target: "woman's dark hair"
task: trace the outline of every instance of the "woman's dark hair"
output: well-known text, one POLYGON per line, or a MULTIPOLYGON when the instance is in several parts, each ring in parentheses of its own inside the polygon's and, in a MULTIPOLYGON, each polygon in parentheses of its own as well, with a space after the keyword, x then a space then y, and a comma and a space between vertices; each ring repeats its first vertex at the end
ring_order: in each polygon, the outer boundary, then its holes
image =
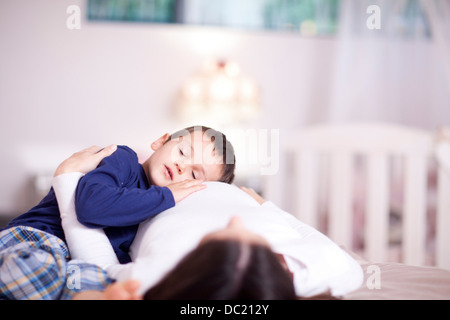
POLYGON ((171 271, 157 284, 146 292, 144 296, 144 300, 276 300, 296 299, 295 291, 291 277, 281 264, 276 255, 272 250, 265 246, 229 240, 211 240, 196 248, 181 260, 175 268, 171 271))
POLYGON ((191 126, 178 131, 172 134, 168 140, 168 141, 173 140, 191 133, 198 131, 200 131, 208 137, 209 137, 214 144, 215 150, 217 156, 221 157, 222 163, 223 164, 222 175, 219 181, 230 184, 234 181, 235 173, 234 175, 236 161, 234 149, 231 143, 227 139, 226 135, 221 132, 205 126, 191 126))

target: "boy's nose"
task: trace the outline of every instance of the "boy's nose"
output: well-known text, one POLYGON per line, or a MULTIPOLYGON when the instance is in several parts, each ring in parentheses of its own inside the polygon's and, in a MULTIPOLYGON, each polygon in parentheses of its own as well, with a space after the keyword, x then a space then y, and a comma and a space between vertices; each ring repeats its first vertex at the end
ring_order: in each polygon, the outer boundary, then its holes
POLYGON ((178 173, 179 174, 181 175, 185 170, 186 168, 184 163, 182 162, 177 162, 176 164, 175 162, 176 169, 178 173))

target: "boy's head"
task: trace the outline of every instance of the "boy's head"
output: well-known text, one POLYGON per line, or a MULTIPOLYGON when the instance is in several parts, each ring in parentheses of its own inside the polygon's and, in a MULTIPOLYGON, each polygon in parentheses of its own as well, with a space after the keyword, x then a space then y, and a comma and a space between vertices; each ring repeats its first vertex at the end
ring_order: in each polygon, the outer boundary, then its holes
POLYGON ((188 179, 200 179, 206 181, 219 181, 227 183, 232 183, 234 178, 235 162, 234 148, 223 133, 204 126, 193 126, 181 130, 171 135, 166 134, 151 144, 151 147, 154 152, 143 164, 144 170, 150 183, 159 186, 166 186, 170 184, 188 179))

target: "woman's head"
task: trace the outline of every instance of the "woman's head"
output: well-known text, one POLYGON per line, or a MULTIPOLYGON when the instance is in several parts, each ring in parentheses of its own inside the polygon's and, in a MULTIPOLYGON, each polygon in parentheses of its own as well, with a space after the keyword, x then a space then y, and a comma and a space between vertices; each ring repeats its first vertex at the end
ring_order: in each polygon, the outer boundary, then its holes
POLYGON ((191 252, 162 280, 145 294, 144 299, 197 299, 201 300, 208 299, 216 300, 235 299, 296 299, 292 278, 280 261, 280 257, 275 254, 264 239, 258 235, 254 234, 243 226, 240 219, 233 218, 226 228, 217 231, 205 236, 196 249, 191 252))

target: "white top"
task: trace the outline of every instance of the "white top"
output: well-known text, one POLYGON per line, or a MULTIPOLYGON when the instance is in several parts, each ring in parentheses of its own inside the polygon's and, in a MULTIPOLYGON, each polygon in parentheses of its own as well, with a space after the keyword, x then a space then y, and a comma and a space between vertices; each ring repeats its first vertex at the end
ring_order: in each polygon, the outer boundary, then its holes
POLYGON ((337 297, 358 288, 363 283, 363 273, 359 264, 349 255, 327 237, 315 229, 301 222, 290 214, 280 209, 270 202, 260 205, 250 196, 235 186, 219 182, 207 182, 207 188, 192 194, 172 208, 165 211, 141 224, 135 239, 130 249, 131 263, 122 265, 104 253, 105 241, 109 242, 104 234, 99 236, 99 230, 94 230, 83 227, 76 221, 72 197, 81 174, 71 173, 58 176, 54 179, 53 184, 60 208, 64 228, 69 248, 73 257, 97 264, 107 269, 108 273, 119 281, 132 278, 142 281, 141 292, 145 291, 154 285, 188 253, 196 247, 203 236, 209 233, 225 227, 233 216, 239 216, 247 228, 264 237, 269 243, 273 251, 283 255, 290 270, 294 276, 294 286, 298 296, 308 297, 329 291, 337 297), (93 251, 101 249, 102 259, 93 251))

